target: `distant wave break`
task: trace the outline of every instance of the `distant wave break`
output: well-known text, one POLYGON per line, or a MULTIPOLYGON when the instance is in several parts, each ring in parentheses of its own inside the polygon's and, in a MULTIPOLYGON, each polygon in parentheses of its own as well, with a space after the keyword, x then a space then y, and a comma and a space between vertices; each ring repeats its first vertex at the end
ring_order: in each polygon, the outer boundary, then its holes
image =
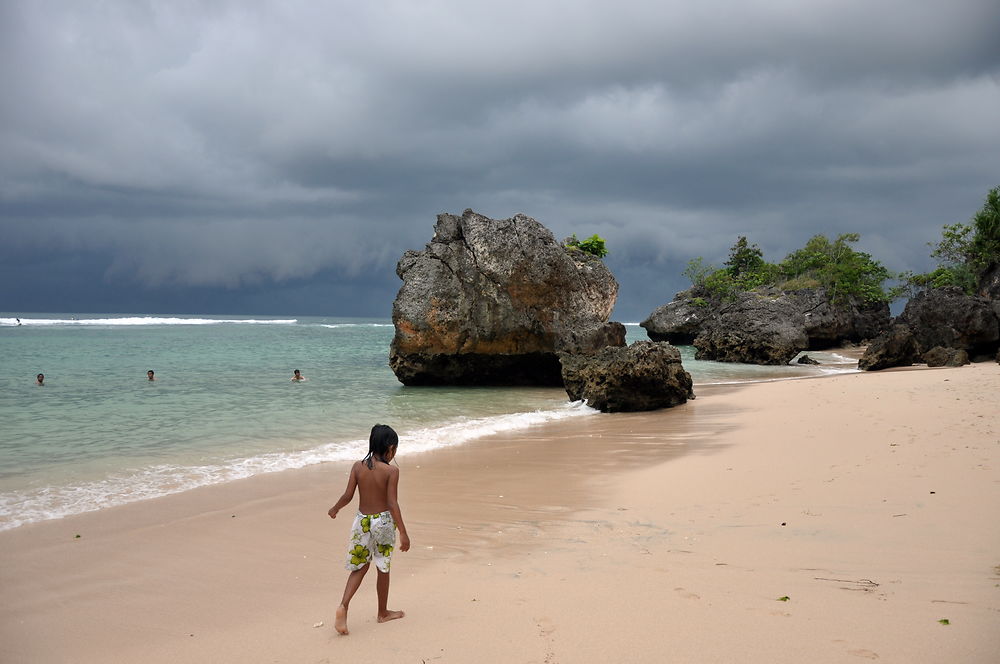
MULTIPOLYGON (((298 319, 218 319, 196 318, 158 317, 123 317, 119 318, 44 319, 34 318, 20 318, 20 324, 26 326, 143 326, 166 325, 204 325, 227 324, 282 325, 296 324, 298 319)), ((0 326, 17 326, 18 322, 16 318, 0 318, 0 326)))

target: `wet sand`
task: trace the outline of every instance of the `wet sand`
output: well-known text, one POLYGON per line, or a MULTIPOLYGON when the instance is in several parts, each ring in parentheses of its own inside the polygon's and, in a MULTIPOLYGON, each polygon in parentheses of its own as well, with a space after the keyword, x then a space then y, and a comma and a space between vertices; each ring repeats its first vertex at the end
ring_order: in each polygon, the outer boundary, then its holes
POLYGON ((405 619, 377 625, 373 571, 351 604, 349 637, 338 636, 331 626, 347 574, 341 566, 350 522, 348 509, 334 522, 325 513, 342 491, 348 466, 333 464, 264 476, 1 533, 0 661, 149 662, 310 662, 359 660, 449 662, 838 662, 868 659, 903 662, 995 662, 1000 641, 1000 366, 983 364, 957 369, 892 371, 699 390, 699 399, 669 411, 585 417, 479 440, 459 447, 412 455, 400 446, 401 504, 414 548, 395 554, 389 607, 407 611, 405 619))

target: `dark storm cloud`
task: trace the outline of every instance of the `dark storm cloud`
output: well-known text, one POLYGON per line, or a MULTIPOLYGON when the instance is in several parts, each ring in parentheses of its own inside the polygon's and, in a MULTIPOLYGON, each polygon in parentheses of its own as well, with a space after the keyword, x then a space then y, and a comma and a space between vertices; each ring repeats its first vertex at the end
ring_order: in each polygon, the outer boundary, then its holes
POLYGON ((748 234, 775 261, 816 233, 861 232, 862 246, 895 270, 927 268, 927 246, 944 223, 966 220, 1000 178, 1000 47, 1000 14, 990 1, 965 0, 929 9, 902 2, 616 3, 422 3, 28 2, 4 2, 0 24, 0 223, 4 272, 21 282, 0 292, 10 302, 45 301, 63 279, 86 308, 147 292, 153 305, 181 294, 239 301, 266 309, 268 301, 305 304, 328 287, 332 300, 316 302, 313 311, 350 314, 376 293, 391 293, 396 284, 392 268, 400 253, 428 241, 435 213, 470 208, 501 218, 523 211, 548 225, 557 235, 601 233, 610 243, 609 262, 623 284, 618 317, 638 318, 683 286, 679 271, 692 255, 720 262, 737 234, 748 234), (23 267, 49 265, 36 293, 23 267))

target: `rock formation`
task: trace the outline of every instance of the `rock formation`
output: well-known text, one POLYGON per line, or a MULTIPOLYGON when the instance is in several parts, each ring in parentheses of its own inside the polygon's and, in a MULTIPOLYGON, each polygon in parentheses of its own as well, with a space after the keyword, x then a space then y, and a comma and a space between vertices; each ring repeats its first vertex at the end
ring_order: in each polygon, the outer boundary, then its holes
POLYGON ((970 363, 967 352, 959 349, 936 346, 923 354, 922 359, 928 367, 956 367, 965 365, 970 363))
MULTIPOLYGON (((1000 308, 997 301, 986 297, 966 295, 960 288, 950 287, 923 291, 909 301, 889 334, 877 338, 868 348, 859 364, 859 368, 870 370, 909 365, 919 361, 934 348, 961 350, 974 359, 990 359, 1000 347, 1000 308)), ((938 353, 931 356, 936 360, 938 353)))
POLYGON ((776 293, 741 293, 735 301, 723 304, 703 325, 694 341, 697 359, 769 365, 787 364, 801 351, 809 348, 809 339, 805 332, 805 320, 793 301, 776 293))
POLYGON ((924 290, 909 301, 898 321, 909 326, 913 334, 919 350, 923 353, 935 346, 967 350, 971 356, 982 350, 992 349, 1000 339, 1000 323, 990 301, 984 297, 966 295, 959 287, 924 290))
POLYGON ((710 299, 706 290, 695 288, 677 294, 673 301, 656 309, 641 325, 651 339, 696 345, 698 359, 773 365, 787 363, 801 350, 816 350, 873 337, 887 327, 889 320, 888 304, 882 303, 866 305, 853 301, 840 305, 834 305, 824 289, 790 291, 768 288, 737 294, 733 300, 710 299))
POLYGON ((896 324, 884 333, 871 342, 859 362, 859 370, 877 370, 897 366, 904 366, 912 364, 919 356, 913 336, 908 326, 896 324))
POLYGON ((645 330, 652 341, 664 341, 678 345, 691 345, 705 323, 717 309, 712 305, 709 294, 706 290, 696 287, 689 290, 677 293, 672 301, 655 309, 646 320, 639 324, 645 330))
POLYGON ((439 214, 432 239, 423 251, 406 251, 395 269, 403 282, 393 306, 394 337, 390 350, 390 366, 400 381, 408 385, 561 385, 561 367, 557 353, 591 353, 607 346, 624 346, 625 330, 621 324, 607 322, 619 291, 615 278, 600 259, 579 250, 564 248, 540 222, 521 214, 505 220, 493 220, 467 209, 462 215, 439 214))
MULTIPOLYGON (((1000 346, 1000 309, 998 301, 977 295, 966 295, 959 287, 927 289, 907 302, 902 314, 896 317, 892 343, 880 336, 869 346, 858 365, 862 369, 872 370, 908 366, 923 359, 926 353, 937 347, 964 351, 970 357, 977 360, 992 358, 1000 346), (910 340, 904 343, 906 335, 910 340)), ((940 354, 931 355, 936 360, 940 354)))
POLYGON ((572 401, 585 399, 588 405, 606 412, 643 411, 669 407, 680 404, 693 397, 691 376, 682 367, 680 352, 673 346, 664 342, 638 341, 627 347, 608 347, 592 355, 579 355, 561 354, 562 376, 567 393, 572 401))

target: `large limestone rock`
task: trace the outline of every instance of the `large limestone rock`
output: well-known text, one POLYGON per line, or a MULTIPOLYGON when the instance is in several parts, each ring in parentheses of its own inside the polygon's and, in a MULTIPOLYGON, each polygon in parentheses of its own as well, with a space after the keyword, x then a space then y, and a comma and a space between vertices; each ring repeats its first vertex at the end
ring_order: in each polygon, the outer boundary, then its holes
POLYGON ((842 304, 834 304, 824 289, 811 289, 796 291, 783 291, 773 288, 765 288, 737 295, 733 300, 712 299, 706 291, 696 288, 676 294, 673 301, 656 309, 641 325, 652 340, 664 340, 679 344, 693 343, 698 349, 698 359, 764 364, 785 364, 801 350, 816 350, 874 337, 888 326, 890 317, 887 303, 865 304, 853 300, 842 304))
MULTIPOLYGON (((909 301, 890 332, 877 338, 867 349, 859 364, 860 369, 872 370, 898 366, 906 366, 926 358, 929 352, 936 348, 964 351, 968 357, 992 357, 1000 347, 1000 313, 997 301, 986 297, 966 295, 960 288, 941 288, 923 291, 909 301)), ((941 355, 939 351, 930 354, 931 361, 936 363, 941 355)))
POLYGON ((432 239, 423 251, 407 251, 397 264, 397 274, 404 281, 393 305, 394 338, 390 350, 390 366, 400 381, 408 385, 561 385, 561 369, 557 353, 592 353, 606 346, 624 346, 625 329, 621 324, 607 322, 618 293, 618 283, 601 260, 581 251, 564 247, 538 221, 521 214, 505 220, 494 220, 467 209, 462 215, 439 214, 432 239))
POLYGON ((696 359, 769 365, 787 364, 801 351, 809 348, 809 341, 805 329, 804 317, 792 301, 777 291, 742 293, 735 301, 723 304, 703 326, 693 343, 697 350, 696 359))
POLYGON ((936 346, 966 350, 970 355, 995 349, 1000 339, 1000 322, 990 300, 983 297, 966 295, 959 287, 931 289, 922 292, 908 302, 898 322, 908 325, 912 332, 921 354, 936 346))
POLYGON ((563 383, 571 400, 585 399, 588 405, 606 412, 643 411, 669 407, 680 404, 693 397, 691 376, 683 369, 680 353, 674 346, 664 342, 638 341, 627 347, 608 347, 593 355, 579 355, 561 354, 563 383))
POLYGON ((689 290, 677 293, 672 301, 655 309, 646 320, 640 323, 652 341, 663 341, 679 345, 691 345, 705 323, 715 312, 717 307, 713 305, 707 292, 696 287, 689 290))

